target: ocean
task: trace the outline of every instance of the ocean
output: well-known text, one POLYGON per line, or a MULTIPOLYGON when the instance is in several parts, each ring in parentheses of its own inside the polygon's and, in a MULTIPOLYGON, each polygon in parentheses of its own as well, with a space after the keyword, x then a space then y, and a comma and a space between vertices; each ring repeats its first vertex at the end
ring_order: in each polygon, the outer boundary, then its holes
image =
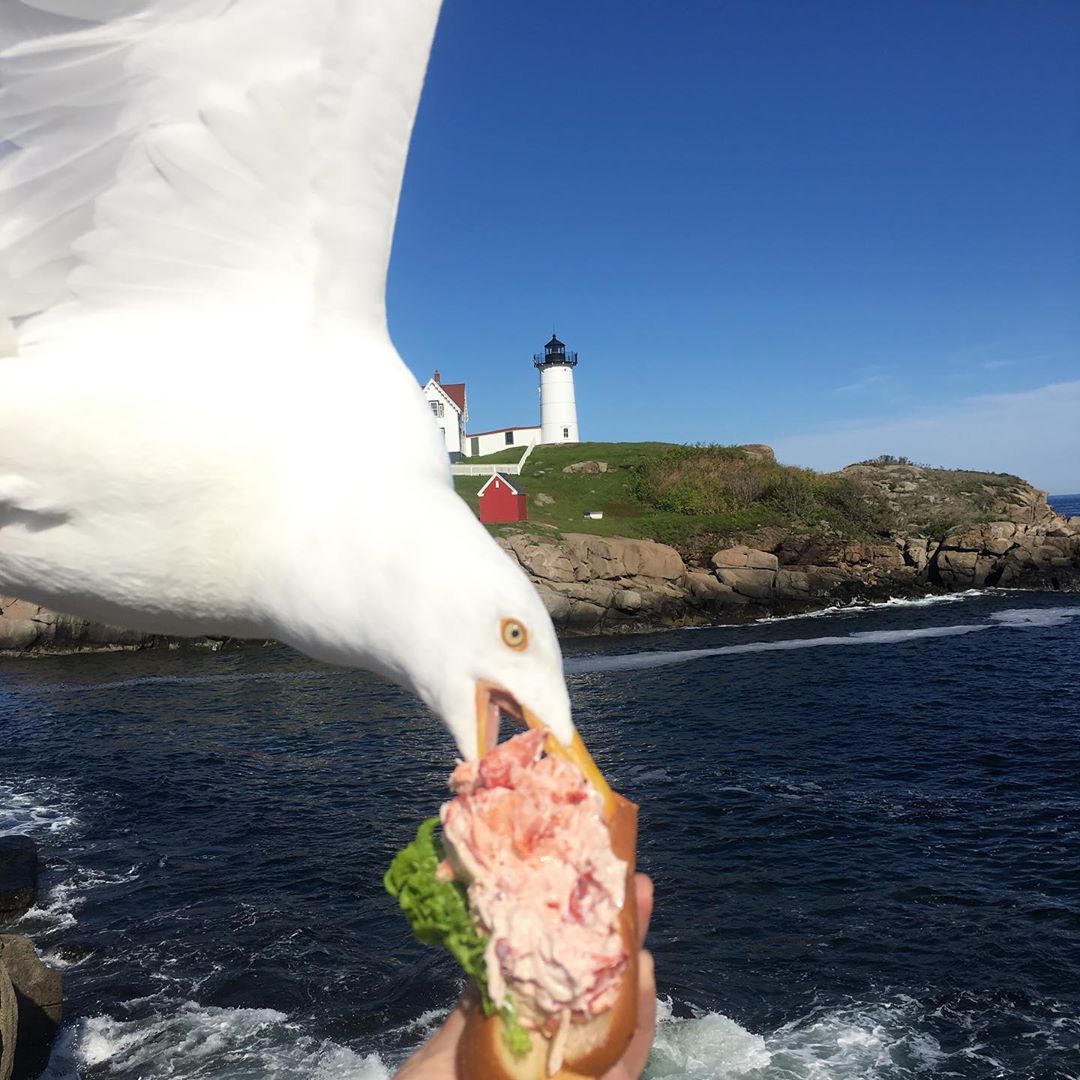
POLYGON ((1049 496, 1048 501, 1054 511, 1065 517, 1080 516, 1080 494, 1074 494, 1070 495, 1065 495, 1049 496))
MULTIPOLYGON (((1080 1057, 1080 596, 991 591, 846 609, 749 625, 567 643, 566 659, 575 717, 598 762, 615 786, 641 804, 640 863, 655 879, 657 905, 649 944, 656 956, 662 1016, 647 1077, 729 1080, 1077 1079, 1080 1057)), ((443 799, 452 743, 405 693, 365 674, 324 668, 277 646, 212 652, 181 650, 0 661, 0 832, 33 834, 46 860, 38 905, 17 924, 66 975, 66 1020, 49 1079, 372 1080, 385 1077, 438 1023, 461 988, 454 967, 438 953, 415 944, 380 881, 390 857, 443 799)))

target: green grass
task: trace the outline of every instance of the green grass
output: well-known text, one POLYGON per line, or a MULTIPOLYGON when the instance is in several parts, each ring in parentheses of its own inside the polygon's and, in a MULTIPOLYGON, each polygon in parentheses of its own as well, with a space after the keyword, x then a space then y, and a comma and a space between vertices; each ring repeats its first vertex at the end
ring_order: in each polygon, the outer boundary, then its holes
POLYGON ((466 458, 460 463, 465 465, 478 464, 502 464, 509 463, 516 464, 525 452, 525 446, 512 446, 492 454, 466 458))
MULTIPOLYGON (((749 457, 737 447, 697 447, 643 441, 639 443, 588 443, 536 448, 526 462, 521 476, 511 478, 528 494, 529 522, 488 527, 495 534, 523 531, 551 534, 575 532, 656 540, 679 548, 684 555, 707 553, 730 541, 751 541, 759 531, 811 533, 847 539, 869 539, 907 524, 906 515, 890 510, 880 490, 844 473, 822 474, 749 457), (609 472, 564 474, 567 465, 590 460, 607 462, 609 472), (600 521, 584 518, 586 511, 603 511, 600 521), (555 501, 541 507, 536 500, 542 493, 555 501)), ((961 521, 985 514, 999 492, 1021 482, 1010 475, 928 470, 932 475, 926 480, 936 494, 932 527, 943 531, 961 521)), ((487 477, 454 477, 457 492, 477 511, 477 493, 487 477)), ((502 463, 508 459, 500 454, 474 460, 502 463)), ((509 460, 520 460, 519 447, 509 460)))
MULTIPOLYGON (((575 532, 656 540, 684 548, 695 548, 699 539, 750 532, 762 527, 785 525, 785 515, 775 508, 759 505, 688 514, 667 507, 652 505, 640 497, 640 474, 655 463, 680 450, 677 444, 646 442, 638 443, 588 443, 538 448, 531 454, 520 477, 510 478, 528 493, 529 523, 489 527, 496 534, 518 531, 549 533, 575 532), (564 474, 564 466, 590 460, 607 462, 609 472, 590 474, 564 474), (541 493, 555 499, 553 504, 538 506, 535 497, 541 493), (586 511, 601 510, 605 516, 599 520, 584 518, 586 511)), ((487 477, 454 477, 456 491, 477 511, 477 493, 487 477)))
MULTIPOLYGON (((522 486, 529 496, 529 525, 544 531, 577 532, 651 538, 655 530, 649 520, 648 510, 629 492, 634 468, 672 448, 672 443, 580 443, 572 445, 536 448, 526 462, 522 475, 511 479, 522 486), (562 470, 565 466, 587 460, 604 461, 615 470, 600 474, 565 474, 562 470), (535 499, 540 492, 556 499, 552 505, 538 506, 535 499), (592 509, 605 512, 602 520, 585 519, 583 515, 592 509)), ((476 510, 476 495, 487 477, 454 477, 456 490, 476 510)), ((520 526, 495 526, 492 531, 520 531, 520 526)), ((482 462, 488 459, 468 459, 482 462)))

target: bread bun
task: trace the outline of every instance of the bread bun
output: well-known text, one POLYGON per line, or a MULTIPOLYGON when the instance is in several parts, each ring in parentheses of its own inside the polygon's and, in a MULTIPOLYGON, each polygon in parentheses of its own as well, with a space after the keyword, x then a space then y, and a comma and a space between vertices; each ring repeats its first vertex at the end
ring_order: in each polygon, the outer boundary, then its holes
POLYGON ((525 1055, 514 1055, 503 1037, 501 1016, 486 1016, 478 1007, 470 1012, 458 1046, 457 1071, 461 1080, 549 1080, 580 1080, 602 1076, 621 1058, 632 1036, 637 1021, 639 948, 635 880, 635 866, 638 806, 616 794, 616 809, 608 826, 614 854, 628 864, 624 904, 619 917, 620 938, 629 957, 616 1002, 610 1010, 584 1023, 571 1023, 565 1044, 562 1067, 554 1074, 547 1073, 552 1039, 531 1030, 532 1050, 525 1055))

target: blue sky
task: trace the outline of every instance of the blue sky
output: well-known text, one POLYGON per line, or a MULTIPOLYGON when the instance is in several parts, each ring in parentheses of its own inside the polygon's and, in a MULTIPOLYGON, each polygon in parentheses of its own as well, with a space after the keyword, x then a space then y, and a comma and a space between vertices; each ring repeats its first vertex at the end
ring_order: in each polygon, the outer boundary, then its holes
POLYGON ((422 381, 437 367, 447 381, 467 381, 474 430, 538 422, 537 378, 529 360, 554 329, 582 357, 576 376, 582 438, 771 443, 791 463, 831 469, 882 451, 936 464, 1015 471, 1058 493, 1080 491, 1080 8, 1074 0, 848 2, 555 0, 542 4, 445 0, 403 192, 389 291, 391 328, 401 353, 422 381))

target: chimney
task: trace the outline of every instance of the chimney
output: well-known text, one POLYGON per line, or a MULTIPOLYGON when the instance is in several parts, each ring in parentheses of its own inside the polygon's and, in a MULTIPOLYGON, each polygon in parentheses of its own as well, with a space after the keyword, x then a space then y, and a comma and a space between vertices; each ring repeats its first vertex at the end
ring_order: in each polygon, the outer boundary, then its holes
POLYGON ((434 382, 441 384, 441 375, 439 371, 435 369, 433 376, 434 382))

